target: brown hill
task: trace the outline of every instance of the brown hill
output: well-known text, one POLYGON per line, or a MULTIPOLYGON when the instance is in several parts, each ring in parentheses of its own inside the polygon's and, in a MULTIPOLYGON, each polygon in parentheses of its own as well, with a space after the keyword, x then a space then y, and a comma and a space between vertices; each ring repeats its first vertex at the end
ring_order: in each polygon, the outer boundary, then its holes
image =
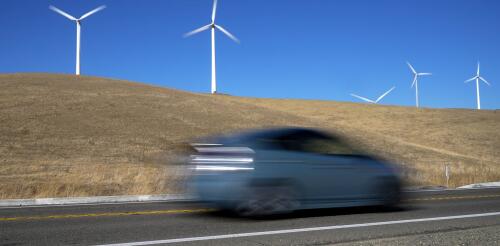
POLYGON ((261 99, 217 95, 197 94, 124 81, 82 76, 43 74, 7 74, 0 77, 0 198, 129 194, 173 192, 179 189, 175 180, 177 169, 164 163, 171 163, 174 155, 183 143, 195 137, 247 128, 283 125, 314 126, 342 132, 352 141, 375 153, 400 162, 408 167, 406 174, 411 182, 421 184, 443 184, 443 164, 449 164, 452 168, 452 186, 475 182, 500 180, 500 154, 496 149, 500 142, 500 114, 495 111, 428 109, 370 105, 324 101, 261 99))

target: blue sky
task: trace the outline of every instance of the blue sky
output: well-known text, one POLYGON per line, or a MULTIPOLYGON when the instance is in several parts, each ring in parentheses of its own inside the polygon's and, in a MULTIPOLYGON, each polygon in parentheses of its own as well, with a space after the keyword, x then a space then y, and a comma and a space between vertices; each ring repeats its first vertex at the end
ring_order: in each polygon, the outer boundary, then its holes
MULTIPOLYGON (((484 109, 500 109, 500 1, 490 0, 414 0, 375 1, 341 0, 219 0, 217 22, 237 36, 242 44, 236 44, 219 32, 216 36, 218 84, 218 92, 241 96, 359 101, 348 94, 354 93, 374 99, 392 86, 397 88, 380 103, 411 106, 415 104, 414 90, 410 88, 412 75, 405 62, 410 61, 419 72, 432 72, 433 76, 422 78, 419 84, 421 106, 444 108, 476 108, 475 84, 462 82, 474 75, 477 61, 481 62, 481 73, 493 86, 481 85, 481 104, 484 109)), ((48 9, 48 5, 54 5, 77 17, 102 4, 109 7, 83 21, 82 28, 82 74, 124 79, 196 92, 210 92, 210 33, 206 32, 184 39, 183 34, 210 22, 212 0, 56 0, 52 1, 34 0, 3 0, 0 10, 0 73, 29 72, 74 73, 75 53, 75 24, 48 9)))

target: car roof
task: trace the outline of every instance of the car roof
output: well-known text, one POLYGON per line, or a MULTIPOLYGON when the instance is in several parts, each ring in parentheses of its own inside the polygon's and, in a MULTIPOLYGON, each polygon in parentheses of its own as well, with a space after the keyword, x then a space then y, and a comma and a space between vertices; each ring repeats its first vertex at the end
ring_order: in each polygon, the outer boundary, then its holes
POLYGON ((251 141, 256 139, 263 138, 277 138, 283 136, 294 134, 305 133, 325 138, 331 138, 331 135, 320 131, 315 129, 308 128, 302 127, 275 127, 271 128, 259 129, 248 130, 241 132, 213 137, 202 140, 205 142, 215 143, 222 144, 233 144, 251 141))

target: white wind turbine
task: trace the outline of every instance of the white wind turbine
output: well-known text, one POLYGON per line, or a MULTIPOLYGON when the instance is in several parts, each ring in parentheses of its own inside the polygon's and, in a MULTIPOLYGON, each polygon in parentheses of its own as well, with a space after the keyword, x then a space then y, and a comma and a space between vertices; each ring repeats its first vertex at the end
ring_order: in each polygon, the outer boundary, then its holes
POLYGON ((480 101, 479 84, 479 80, 481 80, 489 86, 491 85, 484 79, 484 78, 480 76, 480 65, 478 61, 477 67, 477 71, 476 76, 473 77, 465 81, 465 83, 467 83, 471 81, 476 80, 476 84, 477 100, 477 108, 479 111, 480 107, 480 101))
POLYGON ((376 104, 383 98, 393 90, 396 88, 394 87, 393 87, 387 91, 376 99, 377 100, 373 100, 354 94, 349 94, 352 96, 360 99, 369 103, 376 104))
POLYGON ((419 105, 418 90, 418 78, 419 76, 432 75, 431 73, 417 73, 416 71, 408 61, 407 63, 408 65, 414 75, 414 78, 411 87, 412 89, 415 84, 416 96, 416 106, 418 109, 419 105))
POLYGON ((215 29, 219 30, 226 35, 231 39, 239 44, 239 40, 233 35, 225 29, 222 27, 216 24, 215 23, 217 0, 214 0, 212 14, 211 23, 185 34, 184 37, 188 37, 190 36, 206 30, 211 29, 211 42, 212 62, 212 66, 211 73, 212 71, 211 82, 211 94, 215 94, 217 90, 216 85, 216 74, 215 51, 215 29))
POLYGON ((53 6, 49 6, 49 10, 50 9, 69 19, 70 20, 75 21, 77 26, 76 37, 76 75, 80 75, 80 39, 81 21, 86 18, 95 13, 102 10, 103 9, 107 7, 103 5, 86 13, 79 18, 76 18, 61 10, 53 6))

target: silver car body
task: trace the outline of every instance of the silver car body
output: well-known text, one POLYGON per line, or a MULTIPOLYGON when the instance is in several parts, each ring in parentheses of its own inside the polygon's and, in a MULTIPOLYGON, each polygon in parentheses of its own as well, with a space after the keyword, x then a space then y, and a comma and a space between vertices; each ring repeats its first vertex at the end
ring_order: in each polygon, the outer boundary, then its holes
POLYGON ((316 130, 301 128, 277 128, 273 129, 257 130, 240 134, 211 138, 199 143, 192 144, 194 152, 188 160, 193 174, 189 183, 194 194, 200 201, 209 203, 218 208, 235 210, 247 215, 286 212, 301 209, 375 205, 396 205, 399 199, 400 183, 397 173, 392 165, 368 156, 350 153, 350 149, 337 138, 316 130), (322 153, 323 144, 312 148, 306 147, 308 143, 318 140, 332 146, 334 153, 322 153))

